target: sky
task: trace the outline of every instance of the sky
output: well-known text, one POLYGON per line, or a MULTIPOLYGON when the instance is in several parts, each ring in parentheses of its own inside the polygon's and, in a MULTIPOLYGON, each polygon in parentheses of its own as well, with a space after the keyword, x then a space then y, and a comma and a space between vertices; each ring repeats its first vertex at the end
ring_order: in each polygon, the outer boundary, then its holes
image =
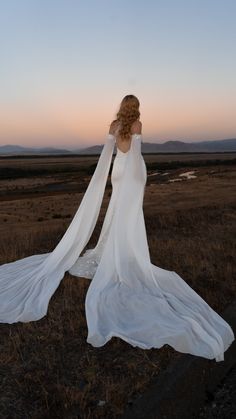
POLYGON ((134 94, 140 101, 143 141, 163 143, 168 140, 180 140, 189 142, 236 137, 236 0, 32 0, 0 0, 0 144, 19 144, 25 146, 48 146, 74 148, 104 143, 111 121, 116 118, 121 100, 126 94, 134 94))

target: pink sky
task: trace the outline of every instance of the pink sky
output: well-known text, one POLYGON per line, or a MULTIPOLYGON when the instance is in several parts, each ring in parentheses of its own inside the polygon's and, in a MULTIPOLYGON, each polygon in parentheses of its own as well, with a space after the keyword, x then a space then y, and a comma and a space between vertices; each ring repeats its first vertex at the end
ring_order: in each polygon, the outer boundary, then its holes
MULTIPOLYGON (((44 106, 11 106, 0 109, 0 132, 1 144, 13 143, 28 146, 35 146, 78 147, 87 145, 103 143, 111 122, 115 115, 118 105, 101 103, 97 102, 92 107, 88 104, 70 99, 55 103, 47 99, 44 106)), ((192 141, 211 139, 234 138, 236 133, 235 106, 227 101, 223 103, 205 99, 203 104, 199 101, 191 101, 187 103, 176 98, 171 101, 145 101, 144 105, 140 102, 141 119, 143 126, 143 133, 144 141, 162 142, 173 139, 192 141)))

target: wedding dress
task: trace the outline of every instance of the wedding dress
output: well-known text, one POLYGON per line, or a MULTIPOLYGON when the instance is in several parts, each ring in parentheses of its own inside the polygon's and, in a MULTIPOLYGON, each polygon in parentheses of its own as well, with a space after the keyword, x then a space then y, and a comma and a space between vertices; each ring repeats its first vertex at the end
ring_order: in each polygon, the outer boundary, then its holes
POLYGON ((229 324, 219 315, 175 272, 163 269, 151 263, 149 252, 142 206, 147 175, 145 162, 141 153, 142 134, 133 134, 129 151, 125 153, 117 148, 111 176, 112 193, 99 238, 96 246, 81 255, 95 227, 102 201, 117 136, 109 133, 94 173, 77 211, 63 237, 52 252, 31 256, 0 266, 0 322, 7 323, 36 321, 46 315, 50 299, 62 280, 66 271, 73 275, 92 279, 86 295, 85 308, 88 331, 87 342, 96 347, 102 346, 114 336, 122 339, 130 344, 144 349, 160 348, 166 343, 178 351, 220 361, 224 361, 224 353, 235 339, 233 331, 229 324))

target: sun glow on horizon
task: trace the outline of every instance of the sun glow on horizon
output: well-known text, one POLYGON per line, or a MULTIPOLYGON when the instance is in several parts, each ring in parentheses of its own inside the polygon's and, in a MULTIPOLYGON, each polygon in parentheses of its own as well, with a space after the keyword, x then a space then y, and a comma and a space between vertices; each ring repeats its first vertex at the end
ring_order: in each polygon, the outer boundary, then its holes
MULTIPOLYGON (((72 100, 62 103, 46 100, 44 106, 19 107, 10 106, 0 109, 0 144, 14 144, 37 147, 46 146, 77 148, 103 143, 109 131, 109 125, 115 117, 116 112, 111 113, 111 106, 106 109, 103 103, 92 108, 84 104, 76 103, 72 100)), ((186 103, 178 101, 166 104, 162 99, 159 104, 146 103, 147 108, 141 112, 142 130, 144 141, 157 142, 163 142, 169 140, 198 141, 236 137, 235 109, 233 105, 228 103, 222 106, 222 102, 204 102, 204 107, 199 103, 186 103)))

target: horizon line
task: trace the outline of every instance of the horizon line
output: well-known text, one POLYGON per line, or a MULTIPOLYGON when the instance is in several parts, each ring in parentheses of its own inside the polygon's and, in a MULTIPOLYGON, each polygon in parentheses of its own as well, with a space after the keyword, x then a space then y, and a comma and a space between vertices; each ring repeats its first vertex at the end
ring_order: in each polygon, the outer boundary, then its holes
MULTIPOLYGON (((44 145, 38 146, 30 145, 26 145, 11 143, 7 143, 1 144, 0 142, 0 147, 19 147, 37 149, 47 148, 56 149, 64 149, 69 151, 86 148, 90 148, 92 147, 104 145, 104 143, 92 143, 75 146, 75 145, 68 146, 61 144, 57 146, 55 145, 44 145)), ((209 139, 189 141, 184 140, 174 139, 166 140, 162 142, 157 141, 153 141, 147 140, 148 141, 143 141, 144 143, 159 144, 164 144, 168 142, 183 142, 189 144, 194 144, 204 142, 208 142, 230 140, 236 140, 236 134, 235 137, 227 138, 213 139, 209 139)))

